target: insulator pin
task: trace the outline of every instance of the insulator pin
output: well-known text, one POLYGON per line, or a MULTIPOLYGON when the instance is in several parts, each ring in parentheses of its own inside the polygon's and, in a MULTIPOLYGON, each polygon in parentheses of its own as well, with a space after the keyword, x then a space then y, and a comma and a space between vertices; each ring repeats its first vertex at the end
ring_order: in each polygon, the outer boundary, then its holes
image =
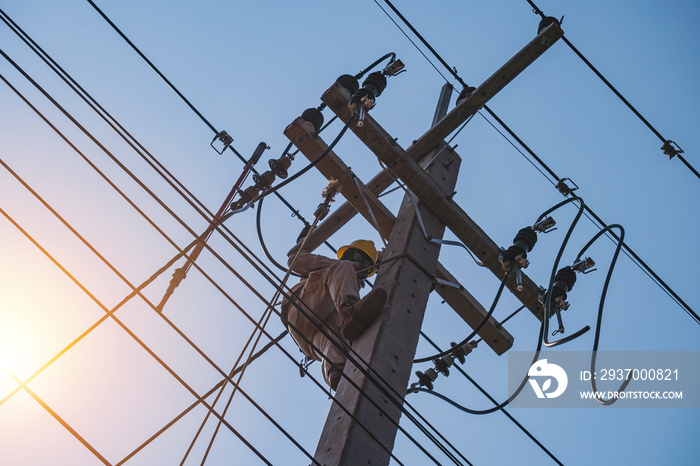
POLYGON ((256 174, 253 176, 253 180, 255 183, 256 187, 261 188, 259 189, 265 188, 269 188, 275 180, 275 173, 269 170, 261 174, 256 174))
POLYGON ((292 161, 286 156, 283 156, 277 159, 270 159, 268 162, 269 167, 274 174, 281 179, 287 178, 288 174, 288 169, 291 165, 292 161))
POLYGON ((430 368, 424 372, 416 371, 415 374, 419 377, 418 385, 422 386, 426 386, 429 390, 433 390, 433 381, 437 380, 438 374, 434 369, 430 368))

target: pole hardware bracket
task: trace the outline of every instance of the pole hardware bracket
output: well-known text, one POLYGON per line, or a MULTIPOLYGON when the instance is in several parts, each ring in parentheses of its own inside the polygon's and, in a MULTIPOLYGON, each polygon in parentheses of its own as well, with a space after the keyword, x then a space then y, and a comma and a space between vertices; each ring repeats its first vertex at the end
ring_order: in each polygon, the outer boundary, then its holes
POLYGON ((221 156, 225 150, 230 146, 234 139, 224 130, 216 134, 216 136, 211 140, 210 146, 221 156), (221 150, 217 149, 214 144, 217 140, 217 139, 223 143, 221 150))
POLYGON ((661 148, 664 153, 669 156, 669 160, 675 156, 684 153, 678 144, 671 140, 666 140, 661 148))

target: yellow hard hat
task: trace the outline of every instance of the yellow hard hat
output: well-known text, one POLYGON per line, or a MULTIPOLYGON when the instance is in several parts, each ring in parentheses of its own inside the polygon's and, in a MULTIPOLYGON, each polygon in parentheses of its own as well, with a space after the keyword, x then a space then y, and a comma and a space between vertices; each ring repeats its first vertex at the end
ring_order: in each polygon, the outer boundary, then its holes
MULTIPOLYGON (((351 244, 343 246, 338 250, 337 255, 338 259, 341 259, 344 254, 349 248, 353 248, 361 251, 365 253, 370 259, 373 265, 376 264, 378 255, 377 251, 373 242, 369 240, 363 240, 354 240, 351 244)), ((372 268, 367 276, 370 276, 374 274, 377 268, 372 268)))

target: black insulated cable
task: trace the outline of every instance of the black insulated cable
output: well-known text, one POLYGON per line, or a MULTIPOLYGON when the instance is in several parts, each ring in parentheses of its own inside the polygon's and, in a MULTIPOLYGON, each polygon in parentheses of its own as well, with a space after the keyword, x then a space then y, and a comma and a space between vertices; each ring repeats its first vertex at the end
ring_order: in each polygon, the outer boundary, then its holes
MULTIPOLYGON (((285 267, 276 261, 269 251, 266 245, 263 234, 261 222, 262 210, 264 198, 259 200, 257 209, 256 214, 256 228, 258 239, 264 254, 271 263, 280 270, 285 273, 286 273, 290 270, 286 267, 285 267)), ((301 278, 301 275, 291 272, 291 275, 296 277, 301 278)))
POLYGON ((546 211, 538 217, 538 222, 552 212, 569 203, 578 201, 580 206, 567 232, 553 264, 547 290, 544 295, 545 305, 545 311, 542 325, 544 329, 543 334, 543 343, 547 346, 554 346, 568 342, 580 336, 588 331, 591 327, 585 327, 575 333, 561 339, 555 342, 548 342, 549 330, 549 321, 552 316, 552 301, 553 294, 552 292, 560 261, 564 251, 577 224, 583 214, 585 207, 584 200, 572 194, 572 197, 559 203, 546 211))
MULTIPOLYGON (((155 278, 161 274, 170 267, 171 267, 174 262, 175 261, 171 261, 162 268, 158 270, 155 274, 148 279, 133 292, 126 297, 122 301, 118 306, 119 307, 125 303, 138 294, 139 291, 152 282, 155 278)), ((176 257, 176 259, 185 255, 190 248, 197 242, 201 240, 199 237, 195 239, 193 243, 185 248, 185 250, 182 250, 180 254, 176 257)), ((236 304, 223 290, 213 282, 212 282, 217 288, 220 292, 224 293, 224 294, 232 303, 236 304)), ((245 313, 245 311, 239 306, 237 306, 242 313, 250 320, 253 321, 251 317, 245 313)), ((402 430, 409 438, 413 438, 411 436, 407 434, 408 433, 403 430, 402 430)), ((296 363, 296 361, 290 356, 291 360, 296 363)), ((271 340, 273 338, 272 337, 266 334, 271 340)), ((429 453, 426 452, 427 455, 432 458, 429 453)), ((211 280, 208 276, 207 278, 211 281, 211 280)), ((27 102, 30 106, 32 105, 27 102)), ((239 250, 239 252, 243 253, 239 250)), ((416 422, 415 420, 412 422, 416 422)), ((6 84, 10 85, 9 83, 6 84)), ((241 277, 238 278, 241 279, 241 277)), ((409 414, 408 412, 407 415, 409 414)), ((414 442, 415 444, 415 439, 414 442)))
MULTIPOLYGON (((527 429, 508 412, 504 407, 499 410, 510 420, 553 460, 559 465, 563 466, 563 463, 551 452, 527 429)), ((497 401, 482 387, 459 366, 454 367, 486 397, 497 406, 497 401)), ((440 347, 421 330, 421 335, 436 351, 442 351, 440 347)), ((524 308, 526 307, 523 305, 515 311, 507 318, 502 321, 503 324, 505 322, 511 317, 524 308)))
POLYGON ((353 77, 357 80, 361 79, 364 75, 380 63, 388 58, 391 58, 389 64, 393 63, 396 59, 396 55, 394 52, 390 52, 378 59, 366 68, 353 77))
POLYGON ((413 363, 420 363, 429 361, 446 356, 454 352, 455 348, 461 347, 469 342, 479 332, 492 316, 504 288, 507 280, 511 273, 509 270, 505 275, 501 282, 495 297, 489 310, 480 323, 474 328, 472 332, 452 349, 443 351, 432 356, 414 359, 413 363))
MULTIPOLYGON (((625 232, 623 227, 617 224, 613 224, 608 226, 595 235, 581 250, 577 256, 575 263, 579 261, 587 249, 601 237, 603 233, 612 229, 617 229, 619 232, 619 239, 606 276, 601 295, 596 323, 593 346, 591 357, 591 374, 595 374, 595 368, 600 338, 604 306, 608 288, 612 275, 615 266, 624 240, 625 232)), ((625 379, 610 399, 604 399, 599 397, 595 377, 591 377, 591 385, 596 401, 603 405, 611 405, 617 401, 619 393, 624 391, 631 380, 631 370, 625 379)))
MULTIPOLYGON (((664 281, 627 245, 623 243, 623 249, 626 255, 641 269, 673 300, 690 316, 700 325, 700 316, 664 281)), ((517 140, 527 151, 555 180, 559 181, 560 179, 526 144, 489 109, 487 105, 484 105, 484 109, 488 111, 506 130, 509 134, 517 140)), ((378 0, 374 0, 377 5, 386 13, 389 18, 423 56, 434 69, 448 82, 447 78, 438 70, 432 62, 413 41, 379 4, 378 0)), ((587 217, 592 216, 598 224, 599 228, 605 228, 606 224, 586 205, 587 217)), ((449 70, 464 87, 468 87, 451 67, 435 53, 445 68, 449 70)), ((541 14, 540 10, 535 7, 535 12, 541 14)), ((611 237, 615 240, 615 234, 610 232, 611 237)), ((408 21, 402 16, 399 16, 406 22, 408 21)), ((414 29, 410 24, 406 24, 413 30, 414 29)), ((423 41, 422 36, 417 34, 423 41)), ((433 51, 432 47, 428 47, 433 51)))
MULTIPOLYGON (((418 387, 411 388, 408 393, 422 392, 431 394, 447 402, 460 410, 470 414, 479 415, 489 414, 502 409, 515 399, 520 393, 525 386, 529 377, 526 371, 526 373, 517 389, 503 402, 491 408, 483 410, 477 410, 466 407, 456 402, 448 397, 437 392, 429 389, 418 387)), ((538 360, 542 347, 543 339, 544 321, 540 326, 536 348, 532 362, 527 366, 528 368, 538 360)))
MULTIPOLYGON (((490 414, 506 406, 517 397, 525 386, 529 377, 527 371, 521 382, 516 390, 503 402, 491 408, 483 410, 477 410, 465 407, 443 395, 428 389, 417 387, 412 387, 411 392, 422 392, 429 393, 442 399, 457 408, 470 414, 479 415, 490 414)), ((555 275, 556 269, 571 236, 584 210, 583 208, 584 204, 580 198, 573 197, 560 203, 546 211, 538 217, 536 224, 550 213, 568 203, 578 200, 581 206, 576 216, 569 227, 560 247, 555 260, 552 277, 555 275)), ((540 326, 536 348, 532 361, 527 367, 531 367, 538 359, 545 340, 545 328, 547 325, 548 316, 546 311, 540 326)))

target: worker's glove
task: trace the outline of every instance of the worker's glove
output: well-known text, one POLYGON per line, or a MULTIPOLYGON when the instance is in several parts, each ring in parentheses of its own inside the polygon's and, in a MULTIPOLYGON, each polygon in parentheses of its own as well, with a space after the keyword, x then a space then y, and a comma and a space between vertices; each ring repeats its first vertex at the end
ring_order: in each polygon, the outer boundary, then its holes
POLYGON ((319 204, 315 212, 314 213, 314 217, 318 218, 319 221, 323 220, 326 216, 330 210, 330 205, 327 203, 323 203, 319 204))

